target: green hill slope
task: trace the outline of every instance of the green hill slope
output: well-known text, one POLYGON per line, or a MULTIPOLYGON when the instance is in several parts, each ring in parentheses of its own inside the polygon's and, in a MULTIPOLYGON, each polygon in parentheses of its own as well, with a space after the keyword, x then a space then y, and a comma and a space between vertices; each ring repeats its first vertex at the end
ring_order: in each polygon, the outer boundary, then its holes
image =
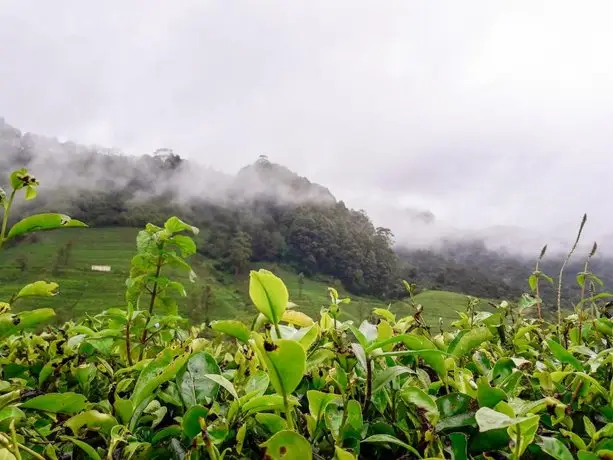
MULTIPOLYGON (((19 244, 4 251, 0 263, 0 300, 8 299, 26 283, 41 279, 57 282, 60 286, 59 296, 18 303, 17 310, 35 307, 54 307, 60 320, 80 317, 87 313, 93 314, 110 307, 124 307, 124 284, 127 277, 131 259, 135 252, 135 240, 138 228, 91 228, 80 230, 67 230, 38 234, 36 242, 19 244), (71 245, 65 265, 57 267, 58 254, 66 245, 71 245), (110 273, 91 271, 91 265, 110 265, 110 273)), ((248 296, 248 275, 234 276, 215 270, 212 261, 197 254, 189 260, 198 276, 196 283, 185 282, 189 297, 180 302, 181 312, 194 321, 202 321, 207 317, 202 297, 206 286, 210 286, 210 298, 208 315, 210 319, 234 318, 248 320, 255 315, 248 296)), ((292 301, 299 305, 300 310, 312 316, 317 317, 321 307, 328 303, 327 286, 335 286, 344 297, 348 295, 334 280, 323 278, 311 279, 305 278, 301 293, 298 275, 287 267, 257 263, 253 268, 265 267, 273 271, 286 282, 292 301)), ((425 317, 434 325, 441 316, 446 323, 457 317, 454 311, 466 309, 466 295, 442 291, 425 291, 415 297, 418 302, 424 305, 425 317)), ((344 307, 348 318, 361 321, 373 307, 388 307, 385 303, 377 299, 353 296, 349 295, 353 301, 344 307)), ((400 314, 410 314, 411 310, 407 302, 395 302, 390 309, 400 314)))

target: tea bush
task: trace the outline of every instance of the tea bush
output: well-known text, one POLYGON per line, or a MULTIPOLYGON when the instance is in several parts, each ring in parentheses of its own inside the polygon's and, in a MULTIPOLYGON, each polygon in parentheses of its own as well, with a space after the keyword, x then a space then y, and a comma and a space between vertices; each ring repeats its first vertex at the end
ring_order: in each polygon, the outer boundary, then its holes
MULTIPOLYGON (((559 460, 613 458, 613 369, 611 340, 613 329, 605 293, 595 294, 589 287, 599 281, 587 268, 577 279, 588 289, 573 313, 553 323, 532 314, 541 308, 537 284, 547 277, 536 270, 529 282, 532 294, 525 294, 517 305, 502 301, 493 312, 478 312, 474 301, 449 330, 434 331, 422 319, 419 304, 412 315, 398 319, 389 309, 375 308, 369 319, 358 325, 338 318, 352 304, 330 287, 330 301, 316 320, 298 311, 281 279, 267 270, 251 271, 249 293, 256 310, 250 325, 232 319, 192 326, 177 314, 179 299, 186 294, 183 284, 166 276, 177 269, 193 274, 187 261, 197 248, 191 236, 199 230, 173 216, 161 227, 150 224, 138 234, 123 309, 115 308, 55 327, 43 327, 54 314, 49 308, 14 314, 10 310, 24 296, 56 296, 59 286, 45 281, 29 284, 0 307, 0 459, 194 459, 205 458, 326 459, 435 458, 468 459, 552 457, 559 460)), ((37 181, 23 169, 11 175, 12 193, 0 195, 4 211, 0 246, 16 236, 30 232, 85 224, 58 214, 35 215, 6 228, 11 205, 21 189, 29 199, 35 196, 37 181)))

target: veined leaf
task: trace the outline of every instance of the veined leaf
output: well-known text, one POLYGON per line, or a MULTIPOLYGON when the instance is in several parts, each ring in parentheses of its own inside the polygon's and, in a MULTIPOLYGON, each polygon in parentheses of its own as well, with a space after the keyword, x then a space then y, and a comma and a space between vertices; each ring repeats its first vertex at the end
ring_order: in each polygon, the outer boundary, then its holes
POLYGON ((244 404, 241 408, 242 411, 248 413, 271 411, 284 410, 284 405, 283 396, 274 394, 276 395, 266 395, 254 397, 244 404))
POLYGON ((186 364, 177 374, 177 383, 181 396, 186 408, 196 405, 202 405, 207 404, 216 398, 219 389, 219 384, 206 375, 210 374, 219 374, 220 370, 214 357, 206 352, 199 352, 189 357, 186 364))
POLYGON ((277 433, 259 446, 265 448, 265 456, 273 460, 312 460, 312 449, 310 443, 302 436, 294 431, 284 430, 277 433))
POLYGON ((286 310, 283 314, 281 318, 282 321, 298 326, 303 327, 308 327, 314 324, 313 320, 307 315, 301 312, 294 310, 286 310))
POLYGON ((274 324, 278 324, 286 310, 289 299, 289 295, 286 287, 281 279, 268 270, 261 269, 258 271, 251 271, 250 276, 249 293, 252 301, 260 313, 261 313, 274 324))
POLYGON ((17 314, 5 313, 0 315, 0 338, 9 336, 15 334, 20 331, 27 330, 36 327, 41 324, 49 321, 55 317, 55 313, 53 309, 47 308, 21 312, 17 314))
POLYGON ((476 414, 475 417, 480 430, 482 432, 509 427, 516 424, 530 420, 538 422, 539 416, 535 415, 512 418, 507 415, 489 408, 485 407, 479 409, 476 414))
POLYGON ((469 331, 462 336, 457 343, 451 343, 448 351, 451 355, 458 358, 465 356, 470 353, 484 342, 492 339, 493 335, 488 328, 476 328, 469 331))
POLYGON ((375 434, 377 435, 372 435, 362 441, 368 443, 372 443, 393 444, 402 447, 415 455, 419 458, 422 458, 421 454, 414 448, 393 436, 384 434, 375 434))
POLYGON ((219 320, 211 322, 211 328, 215 330, 226 334, 236 338, 242 342, 247 343, 249 339, 250 332, 246 325, 240 321, 236 320, 219 320))
POLYGON ((335 460, 356 460, 356 458, 354 455, 338 446, 335 446, 335 460))
POLYGON ((204 374, 204 377, 211 380, 226 389, 235 399, 239 399, 238 395, 234 386, 231 382, 221 375, 215 374, 204 374))
POLYGON ((583 368, 580 361, 576 358, 568 351, 557 342, 551 339, 547 339, 547 343, 553 355, 562 363, 569 364, 577 370, 577 371, 582 372, 583 368))
POLYGON ((87 225, 80 221, 72 219, 68 216, 61 214, 46 213, 44 214, 39 214, 27 217, 16 223, 10 230, 7 235, 6 239, 10 239, 28 233, 40 231, 44 231, 62 228, 72 228, 87 227, 87 225))
POLYGON ((535 416, 528 417, 508 427, 507 431, 511 439, 519 439, 519 444, 515 447, 514 451, 517 455, 517 460, 520 460, 527 447, 533 442, 538 429, 540 416, 534 415, 535 416))
POLYGON ((394 366, 385 369, 377 374, 373 382, 372 387, 372 394, 375 394, 386 386, 390 382, 395 378, 401 375, 408 373, 413 373, 414 371, 408 367, 402 366, 394 366))
POLYGON ((201 431, 200 418, 206 419, 210 410, 201 405, 194 405, 189 408, 184 415, 182 419, 182 427, 184 435, 190 440, 197 436, 201 431))
POLYGON ((542 435, 537 443, 543 451, 552 457, 557 460, 573 460, 573 456, 564 443, 556 438, 550 437, 542 437, 542 435))
POLYGON ((184 222, 180 219, 174 216, 166 221, 164 225, 165 229, 172 234, 178 233, 184 231, 188 231, 196 235, 199 233, 199 229, 184 222))
POLYGON ((109 434, 111 429, 118 424, 117 420, 111 415, 94 410, 90 410, 79 414, 72 417, 63 424, 71 429, 74 435, 77 436, 79 430, 85 425, 88 429, 95 429, 103 432, 109 434))
POLYGON ((179 371, 185 364, 189 358, 189 353, 177 355, 177 350, 166 349, 158 354, 153 361, 152 361, 142 370, 136 383, 132 394, 130 398, 135 408, 139 406, 148 397, 163 383, 174 378, 179 371))
POLYGON ((262 412, 255 415, 256 421, 268 429, 271 434, 274 434, 287 428, 287 424, 285 419, 283 419, 280 415, 262 412))
POLYGON ((309 405, 309 409, 311 416, 313 416, 317 423, 322 417, 328 404, 334 400, 340 398, 340 395, 336 395, 333 393, 325 393, 320 391, 314 390, 310 390, 306 392, 309 405))
POLYGON ((72 392, 67 392, 65 393, 50 393, 38 396, 27 401, 21 404, 21 409, 31 409, 54 413, 68 414, 71 415, 81 411, 86 407, 86 399, 83 395, 72 392))
POLYGON ((420 388, 414 387, 406 387, 401 390, 401 396, 406 403, 414 405, 425 412, 429 422, 434 425, 436 424, 440 416, 438 408, 434 399, 420 388))
POLYGON ((53 282, 37 281, 27 285, 22 288, 16 297, 16 299, 27 297, 37 296, 42 297, 48 297, 57 295, 59 285, 53 282))
POLYGON ((73 437, 66 436, 62 436, 61 439, 72 442, 75 446, 79 448, 92 460, 101 460, 100 456, 94 448, 85 442, 82 441, 73 437))
POLYGON ((251 340, 260 359, 265 365, 268 370, 270 380, 276 392, 280 395, 290 395, 296 388, 302 379, 306 366, 306 354, 302 346, 297 342, 286 339, 278 339, 271 342, 264 343, 262 336, 252 331, 251 340))

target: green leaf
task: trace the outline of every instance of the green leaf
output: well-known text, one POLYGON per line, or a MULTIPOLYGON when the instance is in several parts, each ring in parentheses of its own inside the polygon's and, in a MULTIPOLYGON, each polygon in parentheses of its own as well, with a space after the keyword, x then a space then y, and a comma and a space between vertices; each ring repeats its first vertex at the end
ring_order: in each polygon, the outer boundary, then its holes
POLYGON ((297 433, 289 430, 284 430, 277 433, 259 446, 265 448, 265 452, 264 456, 273 460, 310 460, 313 458, 311 445, 304 437, 297 433))
POLYGON ((314 325, 313 319, 307 315, 301 312, 294 310, 287 310, 282 314, 281 320, 290 324, 302 327, 303 328, 307 328, 314 325))
POLYGON ((583 368, 580 361, 576 358, 568 351, 557 342, 552 339, 548 339, 547 343, 552 353, 556 359, 565 364, 569 364, 577 370, 577 371, 582 372, 583 368))
POLYGON ((199 420, 201 418, 206 419, 210 411, 203 406, 199 405, 194 405, 189 408, 184 415, 182 419, 182 426, 184 435, 191 441, 194 438, 200 433, 202 429, 199 420))
POLYGON ((211 328, 219 332, 221 332, 236 338, 242 342, 247 343, 249 339, 250 332, 246 325, 240 321, 236 320, 220 320, 211 322, 211 328))
POLYGON ((585 430, 589 437, 593 439, 595 434, 596 434, 596 429, 594 425, 590 419, 584 415, 583 419, 585 430))
POLYGON ((243 446, 247 431, 247 424, 242 424, 237 433, 236 438, 237 443, 236 448, 237 451, 240 455, 242 452, 243 446))
POLYGON ((271 383, 279 395, 287 395, 292 393, 297 387, 301 381, 306 367, 306 354, 302 346, 297 342, 286 339, 278 339, 266 344, 260 334, 252 332, 251 337, 259 357, 268 370, 271 383))
POLYGON ((475 417, 480 431, 482 432, 504 428, 519 424, 528 421, 532 421, 526 426, 530 426, 535 419, 538 425, 539 415, 512 418, 507 415, 486 407, 479 409, 476 413, 475 417))
POLYGON ((281 279, 268 270, 261 269, 258 271, 251 271, 250 275, 249 294, 251 299, 258 311, 262 313, 271 323, 278 324, 286 310, 289 299, 289 295, 286 287, 281 279))
POLYGON ((178 233, 184 231, 188 231, 196 235, 199 233, 199 229, 184 222, 180 219, 173 216, 166 221, 164 225, 165 229, 172 234, 178 233))
POLYGON ((181 252, 182 257, 187 257, 192 255, 196 253, 197 249, 196 244, 192 238, 188 236, 182 235, 176 235, 168 240, 168 242, 174 244, 178 247, 181 252))
POLYGON ((88 457, 93 460, 101 460, 100 456, 94 448, 85 442, 75 438, 67 436, 62 436, 61 439, 63 440, 72 442, 76 446, 85 452, 88 457))
POLYGON ((53 282, 37 281, 23 287, 17 295, 15 299, 26 297, 38 296, 43 297, 49 297, 57 295, 59 285, 53 282))
POLYGON ((543 451, 552 457, 557 460, 573 460, 573 457, 571 453, 564 443, 556 438, 550 437, 542 437, 542 435, 536 445, 539 445, 543 451))
POLYGON ((67 392, 65 393, 50 393, 38 396, 21 404, 21 409, 28 409, 39 410, 47 412, 66 414, 72 415, 81 411, 86 407, 86 399, 83 395, 72 392, 67 392))
POLYGON ((186 353, 177 356, 178 350, 166 349, 158 354, 141 372, 137 381, 130 399, 136 409, 147 398, 163 383, 174 378, 179 371, 186 363, 190 355, 186 353))
POLYGON ((164 440, 173 437, 179 437, 183 431, 179 425, 172 425, 161 429, 161 430, 157 431, 151 440, 151 445, 155 446, 164 440))
POLYGON ((315 390, 310 390, 306 392, 309 405, 309 412, 314 418, 316 422, 319 422, 325 412, 326 407, 334 400, 341 397, 332 393, 327 393, 315 390))
POLYGON ((120 420, 125 424, 128 424, 134 412, 134 406, 131 400, 125 399, 117 398, 114 403, 115 414, 119 416, 120 420))
POLYGON ((394 314, 389 310, 381 308, 377 308, 373 309, 373 314, 380 316, 386 319, 387 321, 391 323, 395 323, 396 319, 394 314))
POLYGON ((274 394, 276 395, 265 395, 252 398, 241 407, 241 411, 249 413, 256 413, 258 412, 284 410, 284 405, 283 396, 274 394))
POLYGON ((354 455, 338 446, 335 446, 335 460, 356 460, 356 458, 354 455))
POLYGON ((514 453, 516 453, 516 459, 519 460, 526 449, 533 441, 539 426, 539 422, 540 416, 535 415, 530 417, 525 417, 516 423, 508 427, 507 431, 511 439, 515 440, 519 439, 519 442, 514 449, 514 453))
POLYGON ((276 414, 266 413, 257 413, 255 416, 256 421, 262 425, 272 434, 274 434, 287 428, 286 420, 280 416, 276 414))
POLYGON ((270 379, 268 375, 263 371, 257 371, 250 376, 244 387, 245 394, 249 394, 253 392, 256 392, 258 396, 263 395, 266 391, 270 383, 270 379))
POLYGON ((203 351, 192 355, 185 366, 178 372, 176 381, 183 401, 186 408, 192 407, 190 406, 207 404, 214 400, 219 390, 219 384, 206 375, 213 374, 220 374, 220 370, 215 358, 208 353, 203 351))
POLYGON ((451 343, 448 351, 451 355, 457 358, 466 356, 479 346, 484 342, 492 339, 493 335, 489 329, 484 327, 485 328, 480 328, 472 329, 463 335, 462 336, 457 343, 451 343))
POLYGON ((27 186, 26 188, 25 195, 25 199, 28 201, 33 200, 37 195, 37 189, 31 186, 27 186))
POLYGON ((448 436, 450 440, 451 444, 451 460, 468 460, 467 446, 468 444, 467 439, 467 435, 463 433, 450 433, 448 436))
POLYGON ((575 447, 580 450, 583 450, 587 449, 587 444, 586 446, 585 442, 580 436, 573 432, 566 430, 562 428, 559 430, 562 435, 570 439, 570 440, 575 447))
POLYGON ((226 389, 235 399, 239 399, 238 395, 234 386, 230 381, 221 375, 215 374, 205 374, 204 377, 211 380, 226 389))
POLYGON ((10 183, 12 188, 16 190, 21 189, 30 185, 38 185, 38 182, 34 176, 28 173, 28 170, 25 168, 21 168, 14 171, 10 174, 10 183))
POLYGON ((413 447, 390 435, 382 434, 377 434, 369 436, 361 442, 372 443, 392 444, 400 446, 409 451, 415 455, 419 458, 422 458, 421 454, 413 447))
POLYGON ((49 321, 55 317, 54 309, 46 308, 21 312, 17 314, 7 313, 0 314, 0 338, 15 334, 20 331, 22 331, 36 327, 41 324, 49 321))
POLYGON ((45 213, 27 217, 16 223, 10 230, 7 235, 6 239, 10 239, 28 233, 40 231, 44 231, 62 228, 72 228, 87 227, 87 225, 79 221, 62 214, 45 213))
POLYGON ((494 408, 500 401, 504 401, 508 400, 507 394, 502 390, 498 388, 491 387, 488 382, 487 378, 480 378, 477 383, 478 387, 477 393, 477 397, 480 407, 494 408))
POLYGON ((533 274, 529 277, 528 283, 529 282, 530 289, 534 292, 536 290, 537 282, 537 276, 533 274))
POLYGON ((420 388, 413 386, 406 387, 401 390, 401 398, 408 404, 414 405, 425 412, 431 424, 436 424, 439 417, 439 411, 435 400, 420 388))
POLYGON ((64 425, 71 429, 74 435, 77 436, 80 429, 84 426, 91 430, 93 429, 97 429, 104 433, 109 434, 111 429, 118 424, 117 420, 112 416, 95 410, 91 410, 79 414, 72 417, 65 422, 64 425))
POLYGON ((377 374, 372 384, 372 394, 375 394, 386 386, 390 382, 395 378, 399 376, 404 374, 414 372, 410 368, 403 366, 394 366, 385 369, 377 374))
POLYGON ((15 406, 8 406, 0 410, 0 423, 6 420, 10 420, 12 419, 17 420, 25 418, 25 413, 15 406))
POLYGON ((6 448, 0 448, 0 460, 17 460, 16 458, 10 450, 6 448))

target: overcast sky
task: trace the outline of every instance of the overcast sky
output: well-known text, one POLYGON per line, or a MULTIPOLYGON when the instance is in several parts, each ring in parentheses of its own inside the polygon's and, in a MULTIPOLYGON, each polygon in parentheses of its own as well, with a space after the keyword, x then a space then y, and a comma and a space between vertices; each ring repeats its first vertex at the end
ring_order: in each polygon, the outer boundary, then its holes
POLYGON ((515 225, 551 232, 574 230, 583 212, 588 212, 591 227, 602 233, 613 232, 610 195, 613 172, 613 34, 613 1, 601 1, 344 0, 301 1, 109 0, 0 0, 0 116, 22 130, 121 149, 129 153, 149 153, 160 147, 170 147, 183 156, 231 173, 262 154, 324 185, 353 206, 375 211, 379 203, 431 210, 440 220, 464 227, 515 225))

